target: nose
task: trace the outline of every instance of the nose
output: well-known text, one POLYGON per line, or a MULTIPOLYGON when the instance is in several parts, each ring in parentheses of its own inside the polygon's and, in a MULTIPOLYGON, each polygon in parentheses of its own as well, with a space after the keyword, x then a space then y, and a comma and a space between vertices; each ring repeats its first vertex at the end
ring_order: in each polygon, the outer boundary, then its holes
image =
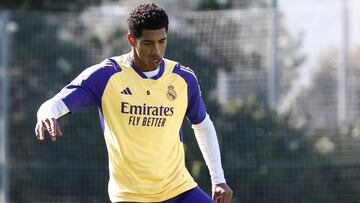
POLYGON ((159 43, 154 43, 153 50, 152 48, 153 54, 159 55, 161 52, 161 48, 159 43))

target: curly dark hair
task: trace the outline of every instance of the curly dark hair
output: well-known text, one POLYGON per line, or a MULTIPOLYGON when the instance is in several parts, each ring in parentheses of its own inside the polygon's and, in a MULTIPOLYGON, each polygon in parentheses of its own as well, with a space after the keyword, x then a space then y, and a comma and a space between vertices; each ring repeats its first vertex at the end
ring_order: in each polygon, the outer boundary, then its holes
POLYGON ((165 10, 153 3, 150 3, 146 4, 142 4, 138 5, 135 9, 131 11, 127 20, 129 32, 137 38, 141 37, 142 36, 142 32, 144 29, 151 30, 160 29, 165 28, 167 33, 168 29, 168 25, 169 23, 168 16, 165 10))

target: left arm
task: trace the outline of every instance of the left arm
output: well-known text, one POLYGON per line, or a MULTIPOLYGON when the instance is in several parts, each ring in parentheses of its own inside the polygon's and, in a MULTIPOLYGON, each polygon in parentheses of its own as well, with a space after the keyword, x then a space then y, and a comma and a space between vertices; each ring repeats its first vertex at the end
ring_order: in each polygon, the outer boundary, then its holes
POLYGON ((230 188, 226 183, 223 170, 221 164, 220 151, 216 133, 215 128, 207 113, 206 112, 206 108, 202 98, 200 88, 196 77, 193 71, 189 68, 177 64, 174 69, 174 73, 179 74, 187 82, 188 86, 188 105, 186 113, 186 116, 191 124, 193 129, 199 146, 209 170, 211 178, 213 191, 212 194, 212 198, 218 202, 225 203, 230 203, 231 201, 233 192, 230 188))
POLYGON ((215 128, 208 114, 207 113, 205 119, 201 123, 197 124, 193 124, 192 127, 194 131, 196 139, 203 156, 208 167, 211 178, 212 186, 213 184, 212 191, 212 197, 215 201, 223 203, 230 203, 232 198, 233 191, 231 189, 226 183, 222 167, 221 160, 220 151, 218 142, 215 128))

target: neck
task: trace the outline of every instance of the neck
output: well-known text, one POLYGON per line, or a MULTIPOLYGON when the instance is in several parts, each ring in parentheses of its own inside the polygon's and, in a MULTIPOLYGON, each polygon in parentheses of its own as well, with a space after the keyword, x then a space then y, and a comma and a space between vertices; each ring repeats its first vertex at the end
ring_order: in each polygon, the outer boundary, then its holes
POLYGON ((132 50, 130 54, 132 62, 143 72, 146 72, 155 70, 158 67, 147 67, 138 56, 132 48, 132 50))

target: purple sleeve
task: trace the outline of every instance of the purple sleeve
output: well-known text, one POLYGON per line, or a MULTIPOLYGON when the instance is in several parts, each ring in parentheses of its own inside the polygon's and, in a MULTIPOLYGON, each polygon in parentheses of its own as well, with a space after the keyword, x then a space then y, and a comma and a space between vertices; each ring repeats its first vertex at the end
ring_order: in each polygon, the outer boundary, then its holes
POLYGON ((63 88, 56 96, 57 97, 63 100, 66 105, 69 109, 71 113, 77 112, 83 108, 88 106, 97 105, 101 110, 101 98, 104 90, 108 81, 113 74, 122 70, 120 68, 113 60, 108 60, 103 63, 96 65, 86 69, 68 85, 63 88))
POLYGON ((206 109, 205 105, 201 96, 200 89, 198 82, 195 75, 191 69, 186 67, 184 67, 179 64, 177 64, 173 71, 175 73, 179 75, 185 80, 187 84, 188 100, 188 105, 186 113, 186 117, 187 117, 191 124, 198 124, 202 122, 205 118, 206 116, 206 109))

